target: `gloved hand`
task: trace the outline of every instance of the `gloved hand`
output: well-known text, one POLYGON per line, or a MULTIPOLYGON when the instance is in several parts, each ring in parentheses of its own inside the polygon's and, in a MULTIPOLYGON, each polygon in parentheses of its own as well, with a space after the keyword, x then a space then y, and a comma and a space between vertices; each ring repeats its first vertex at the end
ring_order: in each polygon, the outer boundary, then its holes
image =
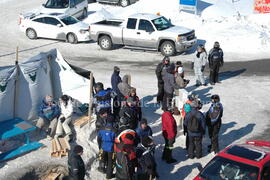
POLYGON ((194 62, 192 62, 191 65, 191 69, 194 69, 194 62))
POLYGON ((220 64, 220 67, 222 67, 224 63, 223 60, 220 64))
POLYGON ((62 124, 65 120, 65 117, 61 117, 60 120, 62 124))
POLYGON ((202 66, 201 68, 201 72, 204 72, 205 66, 202 66))

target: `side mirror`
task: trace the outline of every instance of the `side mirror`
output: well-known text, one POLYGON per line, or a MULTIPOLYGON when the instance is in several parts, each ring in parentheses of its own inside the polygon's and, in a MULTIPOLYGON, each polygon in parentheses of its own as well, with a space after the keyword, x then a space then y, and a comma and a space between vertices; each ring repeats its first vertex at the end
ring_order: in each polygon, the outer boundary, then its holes
POLYGON ((61 28, 62 26, 63 28, 62 24, 57 24, 57 27, 61 28))
POLYGON ((45 4, 42 4, 43 7, 45 7, 45 4))

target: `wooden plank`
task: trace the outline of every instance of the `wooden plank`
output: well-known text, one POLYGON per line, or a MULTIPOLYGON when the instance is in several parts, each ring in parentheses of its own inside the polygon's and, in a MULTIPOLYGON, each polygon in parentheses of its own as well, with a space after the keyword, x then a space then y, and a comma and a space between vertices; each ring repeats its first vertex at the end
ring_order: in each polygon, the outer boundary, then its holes
POLYGON ((55 138, 56 146, 56 151, 61 151, 61 146, 58 138, 55 138))
POLYGON ((55 180, 59 177, 61 173, 52 172, 50 173, 44 178, 41 180, 55 180))
POLYGON ((89 117, 87 116, 83 116, 79 117, 79 118, 75 120, 74 125, 74 126, 82 128, 80 127, 82 127, 86 124, 88 123, 89 119, 89 117))

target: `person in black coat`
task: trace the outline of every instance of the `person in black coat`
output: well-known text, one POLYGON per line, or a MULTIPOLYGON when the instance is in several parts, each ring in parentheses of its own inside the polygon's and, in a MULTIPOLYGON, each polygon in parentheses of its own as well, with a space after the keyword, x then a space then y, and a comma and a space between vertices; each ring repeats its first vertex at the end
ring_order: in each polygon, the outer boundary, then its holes
POLYGON ((220 46, 219 42, 215 42, 214 44, 214 48, 210 50, 208 58, 210 71, 210 83, 211 85, 215 85, 215 83, 220 83, 219 78, 218 76, 220 67, 222 67, 224 63, 223 56, 223 52, 220 46))
POLYGON ((127 101, 126 105, 122 107, 119 114, 120 118, 125 118, 129 121, 128 122, 130 129, 131 129, 135 130, 137 128, 139 119, 138 117, 139 117, 137 113, 138 113, 136 107, 136 103, 132 97, 129 97, 127 100, 127 101))
POLYGON ((155 151, 155 146, 153 140, 154 139, 150 136, 145 136, 142 140, 142 142, 139 147, 137 147, 136 151, 136 155, 138 160, 137 177, 138 180, 148 180, 156 178, 160 177, 159 176, 156 169, 157 167, 157 166, 154 155, 155 151))
POLYGON ((73 151, 68 157, 68 164, 69 176, 69 180, 84 180, 86 169, 85 171, 85 166, 83 161, 81 157, 81 156, 83 153, 83 147, 79 145, 76 145, 73 150, 73 151))
POLYGON ((114 117, 118 117, 119 112, 121 107, 121 102, 123 99, 124 98, 118 87, 118 84, 123 81, 122 80, 119 74, 120 74, 120 68, 116 66, 114 67, 114 71, 111 77, 111 85, 113 90, 116 94, 117 95, 115 99, 114 97, 113 112, 114 110, 113 114, 116 116, 114 117))
POLYGON ((156 75, 158 83, 158 88, 157 99, 157 103, 161 103, 163 101, 164 91, 164 83, 163 79, 164 73, 165 72, 167 67, 169 66, 170 62, 170 61, 169 57, 165 56, 162 61, 162 62, 157 65, 155 73, 156 73, 156 75))

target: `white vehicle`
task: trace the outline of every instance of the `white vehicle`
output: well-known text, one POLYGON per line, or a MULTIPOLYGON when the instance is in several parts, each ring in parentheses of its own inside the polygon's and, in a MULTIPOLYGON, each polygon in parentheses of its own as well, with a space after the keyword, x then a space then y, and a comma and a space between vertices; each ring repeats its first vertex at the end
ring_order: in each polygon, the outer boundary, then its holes
POLYGON ((40 13, 47 14, 55 13, 64 14, 78 18, 83 17, 87 17, 88 13, 88 0, 46 0, 48 1, 44 4, 43 5, 40 11, 40 13))
POLYGON ((75 18, 71 16, 54 14, 48 15, 40 14, 42 15, 25 14, 27 15, 20 15, 19 23, 21 31, 25 32, 26 36, 30 39, 45 38, 54 39, 65 40, 70 43, 74 44, 78 42, 86 41, 90 41, 89 25, 80 21, 75 18))

